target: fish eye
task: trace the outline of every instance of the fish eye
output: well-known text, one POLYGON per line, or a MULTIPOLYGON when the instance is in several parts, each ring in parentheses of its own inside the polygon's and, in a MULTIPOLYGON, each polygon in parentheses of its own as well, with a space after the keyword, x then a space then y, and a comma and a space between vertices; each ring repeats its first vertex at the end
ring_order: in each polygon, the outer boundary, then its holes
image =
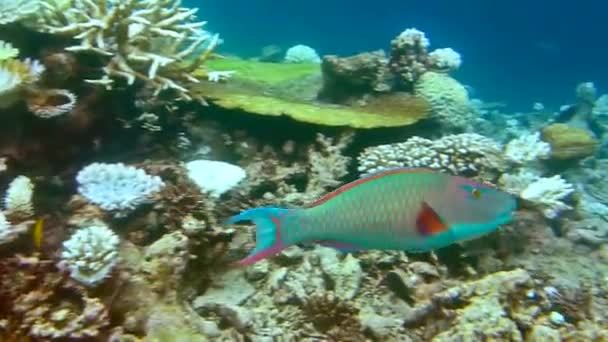
POLYGON ((472 196, 477 199, 481 197, 481 191, 479 189, 475 188, 474 187, 471 191, 472 196))

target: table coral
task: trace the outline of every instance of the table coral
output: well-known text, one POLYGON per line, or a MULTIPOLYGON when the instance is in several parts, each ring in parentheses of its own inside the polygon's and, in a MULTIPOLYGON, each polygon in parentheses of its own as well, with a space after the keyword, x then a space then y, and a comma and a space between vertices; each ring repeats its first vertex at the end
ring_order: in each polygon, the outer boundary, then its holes
POLYGON ((39 14, 36 27, 43 32, 70 37, 80 41, 80 44, 67 47, 67 51, 92 53, 107 61, 103 69, 103 76, 98 79, 89 79, 88 82, 102 85, 110 89, 118 78, 132 84, 137 80, 143 81, 154 89, 155 96, 167 89, 175 91, 181 99, 190 100, 195 96, 188 91, 192 83, 200 83, 201 79, 195 76, 195 71, 203 66, 204 62, 212 56, 212 52, 219 40, 217 35, 211 36, 201 29, 206 22, 195 22, 195 15, 198 9, 188 9, 180 6, 181 2, 177 0, 111 0, 99 2, 84 0, 61 1, 55 0, 42 2, 42 10, 39 14))

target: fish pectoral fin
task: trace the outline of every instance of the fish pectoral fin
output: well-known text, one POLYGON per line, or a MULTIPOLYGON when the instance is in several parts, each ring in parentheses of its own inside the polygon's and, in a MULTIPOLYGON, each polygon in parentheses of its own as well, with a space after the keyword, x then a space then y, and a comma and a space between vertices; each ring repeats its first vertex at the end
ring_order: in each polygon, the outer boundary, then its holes
POLYGON ((323 246, 330 247, 338 250, 344 253, 356 252, 357 251, 362 250, 362 248, 348 244, 331 241, 314 241, 323 246))
POLYGON ((434 209, 426 202, 422 202, 421 208, 418 212, 416 219, 416 226, 417 230, 420 234, 424 236, 435 235, 443 232, 448 230, 449 228, 443 221, 434 209))

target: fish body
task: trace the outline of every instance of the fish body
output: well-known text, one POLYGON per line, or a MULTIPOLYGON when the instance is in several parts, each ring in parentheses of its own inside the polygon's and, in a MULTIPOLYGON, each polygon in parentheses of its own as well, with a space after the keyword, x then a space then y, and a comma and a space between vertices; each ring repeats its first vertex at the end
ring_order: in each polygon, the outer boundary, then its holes
POLYGON ((256 225, 256 249, 239 264, 250 264, 276 253, 293 244, 312 241, 346 250, 376 249, 383 250, 403 250, 413 252, 422 252, 446 246, 455 242, 474 238, 492 231, 502 224, 509 222, 517 203, 511 195, 488 186, 462 177, 448 175, 428 170, 408 169, 394 169, 373 174, 352 182, 341 187, 305 208, 289 209, 271 207, 250 209, 229 219, 228 224, 251 219, 256 225))
POLYGON ((44 230, 44 218, 40 218, 36 220, 32 234, 32 240, 34 247, 36 251, 40 251, 42 246, 42 242, 44 230))

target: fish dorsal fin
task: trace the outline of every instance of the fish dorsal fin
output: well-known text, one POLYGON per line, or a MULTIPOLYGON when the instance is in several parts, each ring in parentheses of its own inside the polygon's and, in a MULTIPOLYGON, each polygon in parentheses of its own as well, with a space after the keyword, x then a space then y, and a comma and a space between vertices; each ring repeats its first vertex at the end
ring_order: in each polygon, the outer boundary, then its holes
POLYGON ((324 196, 320 198, 306 206, 308 208, 315 207, 320 205, 326 202, 344 192, 355 187, 364 183, 390 175, 396 174, 409 173, 419 173, 434 172, 430 169, 397 168, 392 168, 370 173, 364 175, 360 178, 356 180, 346 184, 338 188, 324 196))
POLYGON ((416 226, 417 230, 420 234, 424 236, 435 235, 448 230, 448 227, 442 220, 433 208, 429 206, 427 202, 423 202, 416 218, 416 226))

